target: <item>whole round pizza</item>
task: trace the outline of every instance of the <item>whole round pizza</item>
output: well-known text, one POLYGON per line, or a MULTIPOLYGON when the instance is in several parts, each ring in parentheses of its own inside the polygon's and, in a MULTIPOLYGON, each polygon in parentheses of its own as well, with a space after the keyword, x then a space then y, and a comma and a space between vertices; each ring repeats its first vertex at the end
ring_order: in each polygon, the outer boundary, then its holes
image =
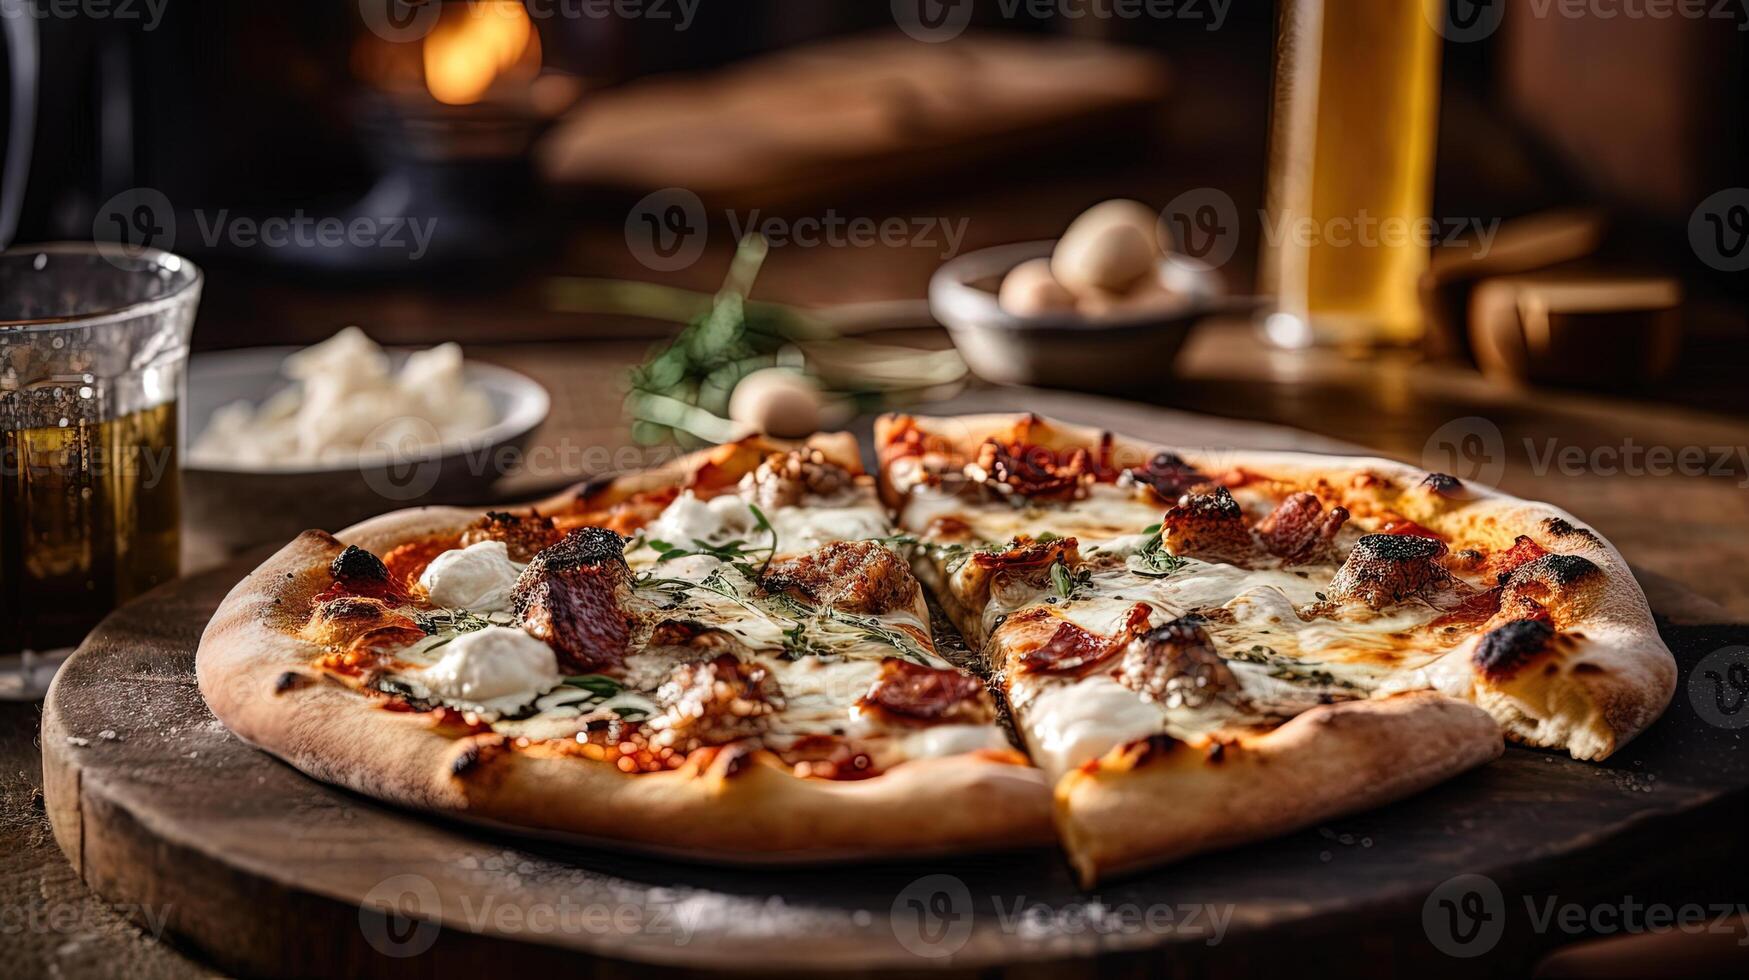
POLYGON ((791 443, 749 438, 508 513, 430 507, 390 514, 339 533, 305 532, 234 588, 205 632, 196 662, 202 695, 230 730, 315 777, 405 806, 534 833, 731 863, 832 861, 1060 844, 1084 882, 1274 835, 1403 797, 1498 757, 1505 739, 1601 760, 1645 728, 1671 699, 1676 669, 1625 561, 1605 539, 1560 510, 1381 459, 1169 448, 1025 415, 942 418, 887 416, 876 425, 874 477, 848 434, 791 443))

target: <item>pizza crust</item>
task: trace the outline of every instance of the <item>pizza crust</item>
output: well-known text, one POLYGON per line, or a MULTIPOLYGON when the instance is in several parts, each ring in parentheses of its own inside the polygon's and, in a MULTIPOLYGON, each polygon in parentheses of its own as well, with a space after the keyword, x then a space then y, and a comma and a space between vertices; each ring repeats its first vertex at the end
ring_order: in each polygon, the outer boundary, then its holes
POLYGON ((1386 508, 1454 539, 1495 548, 1507 548, 1518 535, 1527 535, 1549 552, 1578 556, 1595 565, 1599 575, 1561 590, 1572 599, 1570 615, 1558 623, 1565 642, 1505 680, 1487 676, 1473 662, 1481 636, 1471 637, 1433 664, 1400 678, 1396 690, 1432 689, 1474 702, 1488 712, 1514 741, 1536 747, 1565 749, 1578 759, 1599 760, 1618 750, 1659 716, 1675 693, 1675 661, 1660 637, 1644 595, 1619 551, 1560 507, 1516 498, 1486 486, 1465 483, 1453 498, 1421 486, 1428 472, 1389 459, 1300 453, 1164 447, 1094 429, 1018 413, 945 418, 884 415, 874 426, 882 497, 896 506, 914 479, 903 438, 913 428, 951 454, 970 457, 985 440, 1009 438, 1023 427, 1028 439, 1054 450, 1104 447, 1117 468, 1140 465, 1160 451, 1171 451, 1208 474, 1218 474, 1238 468, 1296 486, 1341 488, 1352 508, 1386 508))
POLYGON ((312 530, 294 540, 231 591, 204 632, 195 663, 200 689, 216 716, 235 734, 312 776, 391 803, 578 841, 673 853, 725 863, 810 862, 921 855, 1046 844, 1053 839, 1048 784, 1018 753, 978 753, 906 761, 871 779, 840 782, 796 777, 772 755, 726 749, 697 754, 681 770, 628 776, 609 764, 543 749, 512 749, 500 735, 440 729, 432 714, 388 711, 315 668, 319 647, 287 632, 299 628, 311 597, 329 585, 328 563, 349 543, 378 552, 425 535, 457 533, 478 517, 478 511, 426 507, 385 515, 334 535, 312 530))
POLYGON ((1064 776, 1056 788, 1056 816, 1063 844, 1085 887, 1111 875, 1280 834, 1404 798, 1500 756, 1504 745, 1495 722, 1479 708, 1433 693, 1422 692, 1316 707, 1265 733, 1179 743, 1164 736, 1113 749, 1106 756, 1064 776))

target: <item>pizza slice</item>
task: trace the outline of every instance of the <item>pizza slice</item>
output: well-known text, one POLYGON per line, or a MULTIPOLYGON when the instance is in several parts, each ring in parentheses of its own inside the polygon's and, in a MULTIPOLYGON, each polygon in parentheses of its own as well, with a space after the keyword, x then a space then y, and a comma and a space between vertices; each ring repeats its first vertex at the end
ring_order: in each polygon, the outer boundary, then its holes
POLYGON ((876 426, 883 494, 904 530, 918 537, 917 571, 998 678, 1031 756, 1054 783, 1059 833, 1083 880, 1283 832, 1402 797, 1494 758, 1502 751, 1501 730, 1517 741, 1601 759, 1650 723, 1672 695, 1675 670, 1638 588, 1615 549, 1559 511, 1382 460, 1275 454, 1173 452, 1104 433, 1021 415, 934 419, 888 416, 876 426))
POLYGON ((984 682, 936 654, 925 599, 848 437, 823 437, 801 446, 751 439, 684 458, 669 466, 588 487, 526 512, 484 514, 438 507, 391 514, 334 536, 307 532, 235 589, 209 627, 196 660, 202 693, 230 730, 314 775, 391 801, 495 824, 735 862, 905 855, 1039 843, 1051 838, 1048 787, 1007 740, 984 682))

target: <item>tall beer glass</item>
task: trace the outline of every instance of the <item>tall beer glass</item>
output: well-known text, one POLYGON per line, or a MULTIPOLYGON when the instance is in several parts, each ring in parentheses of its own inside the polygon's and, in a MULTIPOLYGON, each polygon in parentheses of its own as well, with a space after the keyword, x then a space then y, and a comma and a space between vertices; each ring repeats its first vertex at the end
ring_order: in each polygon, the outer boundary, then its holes
POLYGON ((1427 264, 1431 181, 1437 122, 1440 39, 1425 0, 1280 0, 1268 202, 1261 266, 1263 291, 1279 298, 1265 322, 1266 336, 1283 346, 1401 344, 1416 341, 1423 330, 1415 288, 1427 264))

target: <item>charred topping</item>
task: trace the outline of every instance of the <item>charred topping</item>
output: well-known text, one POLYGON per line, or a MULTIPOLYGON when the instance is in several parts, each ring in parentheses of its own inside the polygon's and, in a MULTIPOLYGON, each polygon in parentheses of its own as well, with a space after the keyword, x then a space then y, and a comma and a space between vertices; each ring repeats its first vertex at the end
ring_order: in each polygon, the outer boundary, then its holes
POLYGON ((1225 697, 1238 690, 1238 683, 1226 664, 1216 653, 1200 617, 1185 615, 1138 637, 1129 644, 1115 676, 1119 683, 1141 695, 1143 699, 1163 704, 1169 708, 1185 707, 1196 708, 1217 697, 1225 697))
POLYGON ((1447 548, 1441 541, 1414 535, 1373 534, 1361 537, 1332 581, 1328 591, 1329 599, 1339 602, 1359 602, 1375 610, 1413 598, 1425 598, 1454 582, 1449 573, 1438 561, 1447 548))
POLYGON ((1515 540, 1513 545, 1505 551, 1488 557, 1485 562, 1485 568, 1496 575, 1496 584, 1504 584, 1517 569, 1549 553, 1528 536, 1520 535, 1515 540))
POLYGON ((688 620, 667 619, 659 623, 653 630, 647 646, 655 648, 664 647, 677 647, 712 655, 716 655, 742 649, 745 645, 738 638, 723 629, 688 620))
POLYGON ((1595 594, 1581 586, 1601 578, 1602 572, 1594 563, 1578 555, 1547 554, 1521 566, 1510 574, 1501 589, 1501 613, 1514 619, 1550 617, 1558 624, 1570 619, 1578 606, 1595 594))
POLYGON ((1144 467, 1134 468, 1127 471, 1136 482, 1148 486, 1164 500, 1175 500, 1192 489, 1213 482, 1210 477, 1202 473, 1172 452, 1159 452, 1144 467))
POLYGON ((1257 525, 1256 531, 1266 550, 1290 565, 1323 561, 1333 554, 1335 538, 1350 515, 1344 507, 1336 506, 1326 512, 1321 501, 1311 493, 1299 492, 1288 497, 1257 525))
POLYGON ((980 446, 975 461, 965 467, 966 475, 973 480, 1006 492, 1034 499, 1072 499, 1096 477, 1093 459, 1086 449, 1074 449, 1060 454, 1044 447, 1017 442, 1005 444, 991 440, 980 446))
POLYGON ((1375 534, 1363 536, 1357 543, 1350 556, 1359 555, 1368 560, 1399 562, 1434 559, 1444 554, 1447 548, 1435 539, 1416 535, 1400 534, 1375 534))
POLYGON ((1448 474, 1431 472, 1422 481, 1421 486, 1436 494, 1443 496, 1453 496, 1463 492, 1464 486, 1460 480, 1448 474))
POLYGON ((1486 633, 1480 640, 1473 656, 1473 662, 1483 675, 1492 680, 1503 680, 1511 677, 1537 654, 1546 649, 1557 632, 1545 619, 1523 619, 1510 622, 1486 633))
POLYGON ((517 514, 505 512, 489 512, 462 535, 460 543, 463 548, 487 540, 501 541, 505 544, 512 560, 522 563, 530 561, 535 555, 558 542, 562 537, 551 518, 536 514, 517 514))
POLYGON ((1162 535, 1166 550, 1174 556, 1241 562, 1254 551, 1254 543, 1240 507, 1226 487, 1220 486, 1211 492, 1186 494, 1162 518, 1162 535))
POLYGON ((606 528, 591 526, 572 530, 561 540, 537 553, 530 564, 529 570, 555 571, 609 564, 625 565, 624 550, 626 539, 617 533, 606 528))
POLYGON ((656 692, 656 700, 665 706, 663 713, 647 722, 653 733, 652 744, 688 751, 701 746, 718 745, 755 735, 764 729, 771 716, 785 707, 785 698, 778 683, 762 665, 742 661, 726 653, 707 661, 695 661, 677 666, 656 692))
POLYGON ((520 576, 513 591, 513 609, 523 628, 555 649, 562 667, 576 673, 587 673, 622 662, 630 641, 631 623, 624 606, 632 587, 632 575, 623 557, 624 539, 615 532, 596 526, 572 530, 563 540, 537 554, 520 576))
POLYGON ((357 546, 349 545, 331 561, 329 569, 331 575, 336 581, 346 585, 369 584, 386 584, 389 580, 388 569, 376 555, 357 546))
POLYGON ((806 554, 773 561, 760 578, 760 588, 769 594, 787 593, 813 604, 826 604, 846 611, 879 614, 909 606, 919 594, 919 587, 908 565, 891 550, 874 541, 841 542, 828 544, 806 554))

